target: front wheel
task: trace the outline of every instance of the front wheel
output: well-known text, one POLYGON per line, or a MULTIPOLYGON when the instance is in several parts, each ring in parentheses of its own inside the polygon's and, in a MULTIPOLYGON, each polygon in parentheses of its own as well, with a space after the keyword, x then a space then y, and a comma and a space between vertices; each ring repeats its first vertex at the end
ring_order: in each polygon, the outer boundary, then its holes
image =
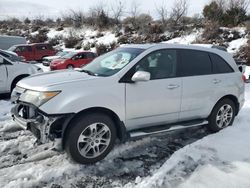
POLYGON ((77 119, 70 125, 70 127, 66 133, 65 149, 69 156, 75 161, 82 164, 91 164, 101 160, 110 152, 114 145, 116 137, 116 132, 114 123, 110 117, 103 114, 90 114, 77 119))
POLYGON ((220 101, 219 101, 214 108, 209 118, 208 117, 209 122, 208 127, 211 131, 216 132, 220 131, 220 130, 233 124, 233 123, 235 116, 235 105, 233 101, 229 99, 224 99, 220 101))
POLYGON ((67 66, 67 69, 71 69, 70 70, 74 69, 74 66, 70 64, 70 65, 67 66))

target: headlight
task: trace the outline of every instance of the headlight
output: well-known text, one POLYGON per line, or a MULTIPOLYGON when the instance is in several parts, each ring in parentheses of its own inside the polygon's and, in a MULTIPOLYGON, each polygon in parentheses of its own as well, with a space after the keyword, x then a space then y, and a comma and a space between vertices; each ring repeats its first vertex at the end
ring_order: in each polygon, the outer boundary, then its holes
POLYGON ((26 90, 22 95, 21 93, 20 100, 21 101, 27 102, 33 104, 38 107, 42 105, 54 97, 61 92, 59 91, 47 92, 43 92, 28 90, 26 90))

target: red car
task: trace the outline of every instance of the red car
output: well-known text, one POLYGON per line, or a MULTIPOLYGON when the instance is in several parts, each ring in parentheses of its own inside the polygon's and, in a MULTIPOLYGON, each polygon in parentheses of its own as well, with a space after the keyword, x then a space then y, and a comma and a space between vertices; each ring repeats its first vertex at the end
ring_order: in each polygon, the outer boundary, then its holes
POLYGON ((18 56, 20 56, 24 57, 26 61, 34 61, 43 60, 41 59, 47 56, 52 56, 56 54, 57 52, 50 44, 44 43, 35 43, 33 44, 27 44, 19 45, 15 45, 8 49, 9 50, 14 52, 18 54, 18 56))
POLYGON ((91 52, 83 51, 85 52, 71 52, 67 54, 59 59, 53 60, 50 65, 50 69, 52 70, 69 69, 78 68, 82 66, 83 65, 90 63, 93 59, 97 57, 97 56, 95 53, 91 52))

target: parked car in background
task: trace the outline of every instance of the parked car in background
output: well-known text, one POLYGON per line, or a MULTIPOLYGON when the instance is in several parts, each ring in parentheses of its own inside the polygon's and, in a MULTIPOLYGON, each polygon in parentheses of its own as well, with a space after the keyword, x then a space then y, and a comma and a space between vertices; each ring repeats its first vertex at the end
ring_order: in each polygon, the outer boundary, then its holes
POLYGON ((27 43, 26 39, 24 37, 16 36, 12 36, 0 35, 0 49, 6 50, 10 48, 10 47, 14 45, 25 44, 27 43))
POLYGON ((11 51, 3 50, 0 49, 0 55, 2 55, 2 56, 7 58, 12 61, 25 61, 25 58, 17 55, 16 53, 11 51))
POLYGON ((41 60, 45 57, 48 56, 52 56, 56 54, 57 52, 50 44, 46 43, 33 43, 35 44, 17 45, 13 46, 8 50, 16 53, 20 56, 23 56, 26 60, 27 61, 37 61, 41 60))
POLYGON ((53 60, 50 65, 50 69, 53 70, 69 69, 78 68, 89 63, 95 58, 98 56, 95 53, 86 51, 81 51, 83 52, 71 52, 65 55, 59 59, 53 60))
POLYGON ((42 72, 41 68, 38 67, 34 65, 32 65, 25 63, 16 61, 12 61, 9 59, 1 55, 0 56, 0 93, 10 93, 16 85, 18 81, 33 74, 42 72))
POLYGON ((12 110, 13 119, 22 127, 34 133, 42 144, 60 138, 62 146, 70 157, 77 162, 84 164, 90 164, 101 160, 111 151, 117 138, 123 141, 128 139, 204 125, 214 132, 219 131, 233 124, 235 118, 244 104, 245 85, 242 79, 242 74, 239 70, 234 60, 230 54, 221 50, 200 47, 192 45, 160 44, 147 44, 143 45, 126 45, 99 57, 80 69, 51 72, 25 79, 18 83, 12 94, 16 106, 12 110))
POLYGON ((44 67, 45 66, 50 66, 50 64, 53 60, 58 59, 64 56, 65 55, 66 55, 71 52, 73 51, 59 51, 58 53, 53 56, 49 56, 45 57, 42 59, 44 67))

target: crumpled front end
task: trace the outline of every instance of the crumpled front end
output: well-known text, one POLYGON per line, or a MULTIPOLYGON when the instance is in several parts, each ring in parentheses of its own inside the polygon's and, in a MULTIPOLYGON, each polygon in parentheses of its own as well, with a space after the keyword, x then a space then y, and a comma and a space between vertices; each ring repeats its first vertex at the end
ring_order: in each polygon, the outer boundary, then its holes
POLYGON ((12 95, 11 100, 15 105, 11 110, 12 117, 15 122, 21 127, 26 130, 30 131, 34 134, 37 139, 38 143, 48 143, 49 141, 53 141, 58 138, 62 138, 63 133, 63 129, 73 116, 73 114, 47 114, 39 109, 38 107, 32 104, 22 101, 19 100, 20 96, 24 90, 24 89, 17 88, 13 91, 12 95))

